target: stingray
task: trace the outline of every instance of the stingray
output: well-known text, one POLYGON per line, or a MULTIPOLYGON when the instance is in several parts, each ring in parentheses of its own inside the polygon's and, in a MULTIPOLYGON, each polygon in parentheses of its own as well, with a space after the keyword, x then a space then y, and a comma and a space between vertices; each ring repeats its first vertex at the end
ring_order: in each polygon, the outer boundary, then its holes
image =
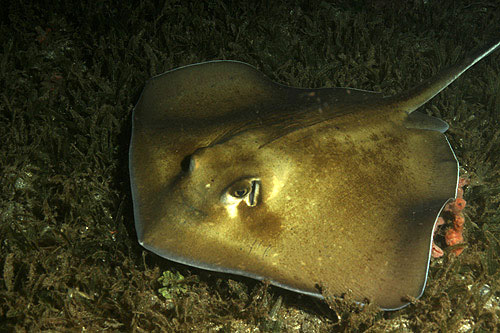
POLYGON ((458 162, 444 134, 449 127, 444 121, 415 111, 446 87, 471 66, 500 46, 500 41, 496 41, 412 89, 394 96, 350 88, 302 89, 275 83, 249 64, 235 61, 211 61, 178 68, 149 79, 133 112, 133 126, 130 150, 130 173, 136 230, 140 244, 160 256, 173 261, 213 271, 232 273, 267 281, 278 286, 312 296, 322 297, 321 287, 336 297, 349 293, 354 300, 361 302, 369 301, 386 310, 400 309, 409 303, 408 296, 418 298, 423 294, 429 267, 434 225, 444 205, 456 196, 458 177, 458 162))

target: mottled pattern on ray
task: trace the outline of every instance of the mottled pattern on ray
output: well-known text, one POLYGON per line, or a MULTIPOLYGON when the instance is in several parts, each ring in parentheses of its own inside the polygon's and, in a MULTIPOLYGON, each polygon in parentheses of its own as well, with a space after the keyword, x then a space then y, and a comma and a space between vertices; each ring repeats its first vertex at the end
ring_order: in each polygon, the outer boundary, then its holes
POLYGON ((498 47, 497 41, 406 93, 390 97, 371 92, 347 88, 299 89, 274 83, 250 65, 232 61, 206 62, 176 69, 149 80, 134 111, 130 156, 130 170, 136 227, 139 240, 144 247, 168 259, 206 269, 234 273, 270 281, 278 286, 320 297, 317 286, 321 285, 337 296, 349 291, 357 301, 370 300, 384 309, 396 309, 407 305, 406 296, 420 297, 424 288, 428 269, 434 224, 444 204, 456 195, 458 164, 444 134, 448 126, 443 121, 426 115, 412 112, 442 90, 468 68, 498 47))

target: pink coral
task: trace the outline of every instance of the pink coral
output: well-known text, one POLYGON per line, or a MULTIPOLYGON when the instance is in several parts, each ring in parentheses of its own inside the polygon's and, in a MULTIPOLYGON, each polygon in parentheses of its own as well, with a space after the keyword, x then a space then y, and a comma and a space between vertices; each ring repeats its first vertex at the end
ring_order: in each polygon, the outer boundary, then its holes
MULTIPOLYGON (((451 246, 464 243, 463 232, 465 221, 463 211, 466 205, 466 202, 463 198, 463 186, 469 184, 468 179, 460 178, 457 191, 457 198, 446 205, 443 211, 444 212, 451 216, 450 223, 446 223, 445 219, 441 215, 438 219, 434 230, 434 234, 436 233, 436 229, 440 226, 447 224, 448 226, 444 236, 446 245, 451 246)), ((431 255, 435 258, 443 256, 444 252, 440 247, 433 242, 431 255)), ((458 256, 464 251, 464 247, 457 247, 450 252, 458 256)))

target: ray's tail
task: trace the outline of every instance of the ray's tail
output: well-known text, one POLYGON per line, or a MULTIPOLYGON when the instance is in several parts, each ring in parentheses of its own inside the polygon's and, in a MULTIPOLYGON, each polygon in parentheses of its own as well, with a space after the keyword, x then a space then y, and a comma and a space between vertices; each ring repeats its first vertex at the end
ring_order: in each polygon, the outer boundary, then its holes
POLYGON ((414 88, 388 98, 388 103, 396 109, 410 114, 435 96, 455 80, 463 73, 476 63, 496 50, 500 48, 500 38, 494 41, 489 43, 477 51, 469 55, 461 62, 441 71, 437 74, 414 88))

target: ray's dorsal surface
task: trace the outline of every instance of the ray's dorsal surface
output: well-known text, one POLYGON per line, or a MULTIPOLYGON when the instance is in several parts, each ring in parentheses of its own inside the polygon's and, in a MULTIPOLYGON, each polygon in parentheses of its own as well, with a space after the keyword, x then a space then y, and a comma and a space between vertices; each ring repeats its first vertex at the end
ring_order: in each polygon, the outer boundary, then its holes
POLYGON ((166 259, 202 268, 270 280, 273 284, 309 295, 322 297, 316 286, 321 285, 337 296, 349 291, 357 301, 370 300, 384 309, 397 309, 407 305, 406 296, 420 297, 424 290, 429 262, 434 224, 445 203, 456 195, 458 164, 444 133, 448 125, 438 119, 413 111, 437 94, 473 64, 499 47, 500 42, 496 42, 411 90, 392 97, 349 88, 300 89, 274 83, 250 65, 233 61, 214 61, 182 67, 153 78, 148 82, 134 110, 130 157, 130 171, 136 228, 140 244, 166 259))

